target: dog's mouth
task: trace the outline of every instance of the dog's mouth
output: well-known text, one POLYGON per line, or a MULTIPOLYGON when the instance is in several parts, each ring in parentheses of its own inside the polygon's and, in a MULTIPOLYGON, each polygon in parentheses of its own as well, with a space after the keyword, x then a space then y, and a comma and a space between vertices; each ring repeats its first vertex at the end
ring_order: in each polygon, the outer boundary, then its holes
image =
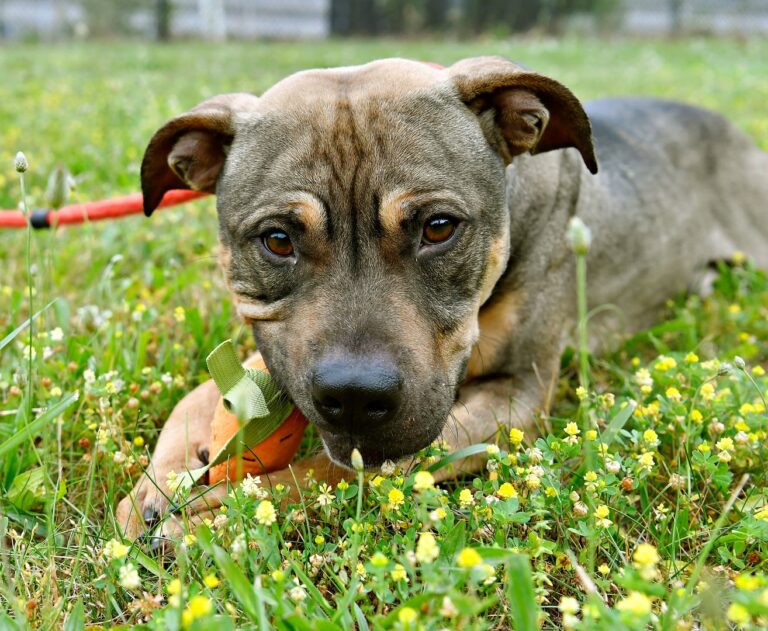
POLYGON ((380 467, 385 461, 397 461, 412 456, 429 445, 439 436, 441 427, 437 427, 434 432, 419 432, 419 435, 408 440, 404 440, 406 432, 400 432, 400 439, 390 435, 381 437, 361 436, 343 432, 319 431, 328 454, 335 463, 348 468, 352 468, 351 458, 353 450, 357 449, 363 460, 363 465, 367 469, 380 467))

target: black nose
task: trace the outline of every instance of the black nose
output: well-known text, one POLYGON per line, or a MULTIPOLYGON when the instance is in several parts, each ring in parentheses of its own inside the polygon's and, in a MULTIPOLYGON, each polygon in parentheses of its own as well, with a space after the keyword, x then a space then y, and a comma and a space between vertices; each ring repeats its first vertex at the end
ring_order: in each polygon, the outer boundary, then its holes
POLYGON ((361 356, 334 355, 321 358, 315 368, 312 383, 312 394, 315 407, 329 424, 355 434, 365 434, 392 420, 400 409, 402 401, 403 377, 393 362, 385 358, 361 356))

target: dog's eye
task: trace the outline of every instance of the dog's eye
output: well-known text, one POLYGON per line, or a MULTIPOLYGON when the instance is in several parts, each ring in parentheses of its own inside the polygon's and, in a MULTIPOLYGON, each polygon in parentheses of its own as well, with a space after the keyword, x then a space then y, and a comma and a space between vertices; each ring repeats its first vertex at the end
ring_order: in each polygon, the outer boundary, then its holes
POLYGON ((267 232, 262 235, 262 240, 266 249, 273 254, 282 257, 288 257, 294 254, 294 247, 289 236, 281 230, 275 229, 267 232))
POLYGON ((450 217, 439 215, 430 218, 424 224, 422 236, 422 242, 425 244, 437 244, 445 242, 452 237, 456 229, 456 221, 450 217))

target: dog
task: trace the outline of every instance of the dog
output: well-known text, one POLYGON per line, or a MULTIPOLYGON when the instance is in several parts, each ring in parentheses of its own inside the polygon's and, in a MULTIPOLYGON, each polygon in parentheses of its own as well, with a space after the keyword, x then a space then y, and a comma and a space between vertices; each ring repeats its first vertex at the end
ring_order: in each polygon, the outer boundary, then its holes
MULTIPOLYGON (((292 485, 309 471, 332 482, 349 473, 351 452, 358 449, 367 467, 409 456, 443 435, 455 449, 493 438, 500 428, 521 427, 531 435, 550 400, 562 352, 576 321, 575 262, 566 237, 568 221, 578 215, 593 232, 588 257, 590 305, 615 304, 590 322, 598 341, 649 327, 672 295, 701 287, 711 264, 739 250, 768 267, 768 156, 723 116, 687 105, 652 99, 606 99, 583 106, 568 87, 501 58, 478 56, 444 68, 402 59, 381 60, 357 67, 303 71, 284 79, 259 97, 243 93, 216 96, 160 127, 147 147, 140 172, 147 216, 170 189, 188 188, 217 194, 222 269, 240 316, 248 323, 270 372, 320 433, 325 451, 269 476, 270 482, 292 485)), ((198 467, 207 461, 210 423, 219 395, 211 381, 198 387, 178 404, 162 430, 149 469, 118 507, 116 519, 127 536, 135 538, 170 509, 166 473, 198 467)), ((212 488, 189 507, 200 519, 221 502, 227 488, 212 488)), ((463 462, 466 471, 483 466, 481 457, 463 462)))

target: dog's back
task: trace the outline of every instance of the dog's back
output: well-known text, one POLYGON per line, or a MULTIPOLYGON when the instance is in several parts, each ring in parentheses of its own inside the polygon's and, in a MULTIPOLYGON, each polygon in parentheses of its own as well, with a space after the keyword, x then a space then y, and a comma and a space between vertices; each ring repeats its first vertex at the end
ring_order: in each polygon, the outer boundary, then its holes
POLYGON ((644 320, 643 313, 652 316, 672 293, 697 287, 710 262, 730 258, 737 249, 752 257, 760 267, 768 267, 768 155, 756 147, 752 139, 718 113, 670 101, 639 99, 601 99, 586 106, 592 123, 600 171, 596 178, 584 177, 579 212, 595 232, 593 303, 617 303, 631 315, 644 320))

